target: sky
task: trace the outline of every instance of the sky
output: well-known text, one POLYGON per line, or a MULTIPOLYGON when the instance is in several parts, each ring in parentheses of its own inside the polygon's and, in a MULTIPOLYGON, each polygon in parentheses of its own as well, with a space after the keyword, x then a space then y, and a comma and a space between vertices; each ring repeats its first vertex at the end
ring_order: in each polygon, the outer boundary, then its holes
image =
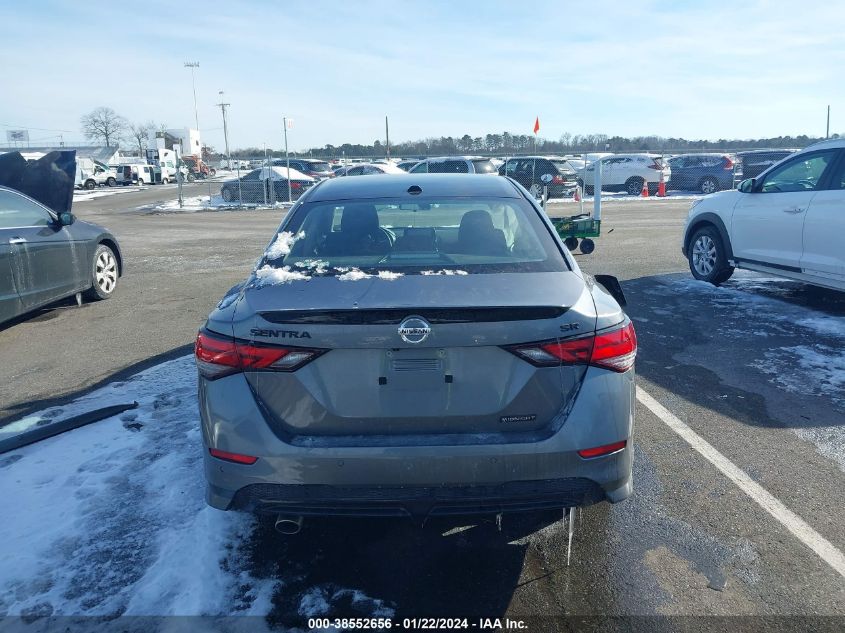
POLYGON ((578 2, 421 1, 309 0, 202 1, 201 13, 169 0, 125 4, 55 0, 0 0, 0 144, 7 129, 28 129, 33 144, 82 141, 79 117, 99 106, 109 106, 132 122, 156 121, 175 128, 193 126, 194 112, 191 71, 184 62, 200 62, 195 74, 198 121, 205 142, 223 150, 221 96, 227 103, 230 147, 282 147, 282 116, 294 120, 288 136, 291 149, 384 140, 384 117, 389 116, 391 141, 508 132, 531 134, 536 116, 540 118, 540 137, 558 139, 563 133, 679 137, 690 139, 755 138, 789 135, 825 135, 826 106, 831 105, 831 132, 845 132, 845 36, 845 3, 812 0, 792 1, 695 2, 638 0, 578 2))

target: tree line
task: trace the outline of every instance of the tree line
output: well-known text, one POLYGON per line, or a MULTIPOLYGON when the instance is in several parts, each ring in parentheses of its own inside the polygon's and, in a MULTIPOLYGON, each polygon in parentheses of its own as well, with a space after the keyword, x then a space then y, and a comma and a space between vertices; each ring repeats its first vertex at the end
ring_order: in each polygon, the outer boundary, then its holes
MULTIPOLYGON (((675 153, 703 151, 733 151, 762 148, 802 148, 824 138, 805 135, 752 139, 691 140, 676 137, 646 136, 626 137, 601 134, 563 134, 556 140, 504 131, 474 137, 468 134, 459 137, 443 136, 390 144, 391 156, 413 157, 460 154, 505 155, 534 153, 553 154, 567 154, 593 152, 634 152, 675 153)), ((90 140, 117 146, 122 142, 128 142, 142 156, 151 131, 164 131, 166 124, 151 122, 131 122, 108 107, 98 107, 80 119, 83 134, 90 140)), ((296 154, 321 158, 356 157, 385 158, 388 147, 380 139, 370 144, 354 144, 328 145, 300 150, 296 154)), ((232 151, 232 157, 241 158, 264 156, 265 149, 256 147, 248 147, 232 151)), ((203 147, 204 156, 221 157, 211 147, 203 147)), ((283 155, 283 150, 267 148, 268 155, 275 157, 283 155)))

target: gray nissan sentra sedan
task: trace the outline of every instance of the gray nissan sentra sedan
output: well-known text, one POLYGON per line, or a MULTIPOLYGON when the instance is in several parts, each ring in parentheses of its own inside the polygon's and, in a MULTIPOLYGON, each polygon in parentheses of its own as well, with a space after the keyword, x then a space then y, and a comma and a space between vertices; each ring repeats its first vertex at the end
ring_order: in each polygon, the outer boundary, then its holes
POLYGON ((288 214, 250 277, 225 295, 197 336, 196 346, 208 503, 217 508, 274 513, 283 524, 298 525, 305 515, 414 516, 516 512, 621 501, 631 494, 636 340, 632 323, 608 290, 581 272, 542 210, 521 186, 509 179, 470 175, 411 175, 325 180, 307 192, 288 214))

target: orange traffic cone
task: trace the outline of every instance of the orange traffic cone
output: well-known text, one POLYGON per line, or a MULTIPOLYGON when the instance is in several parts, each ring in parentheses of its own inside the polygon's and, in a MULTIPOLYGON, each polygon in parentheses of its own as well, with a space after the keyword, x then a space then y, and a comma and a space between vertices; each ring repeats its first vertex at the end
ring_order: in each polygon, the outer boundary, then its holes
POLYGON ((576 186, 576 187, 574 191, 573 198, 574 202, 580 202, 581 200, 581 191, 580 186, 576 186))
POLYGON ((660 197, 666 197, 666 187, 664 175, 663 171, 661 169, 660 176, 658 185, 657 196, 660 197))
POLYGON ((641 193, 641 197, 649 197, 648 184, 644 179, 643 186, 641 193))

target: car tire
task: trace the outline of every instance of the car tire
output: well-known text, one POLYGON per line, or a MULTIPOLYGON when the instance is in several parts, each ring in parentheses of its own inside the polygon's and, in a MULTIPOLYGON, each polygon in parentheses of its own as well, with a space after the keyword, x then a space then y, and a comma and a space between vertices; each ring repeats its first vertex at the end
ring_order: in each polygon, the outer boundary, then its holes
POLYGON ((643 187, 644 179, 639 177, 631 177, 626 181, 625 186, 626 191, 628 195, 637 196, 641 195, 643 187))
POLYGON ((161 183, 161 184, 165 185, 170 183, 168 182, 170 182, 168 178, 162 178, 161 183))
POLYGON ((90 179, 85 181, 84 186, 85 190, 91 190, 96 189, 97 185, 96 181, 90 179))
POLYGON ((594 186, 589 186, 584 187, 583 192, 584 190, 585 195, 593 196, 595 192, 594 191, 594 186))
POLYGON ((725 247, 718 231, 713 225, 706 225, 697 229, 690 240, 688 250, 688 261, 691 272, 694 278, 711 283, 718 286, 732 276, 734 269, 728 262, 725 247))
POLYGON ((145 183, 143 178, 138 178, 138 186, 143 186, 145 183))
POLYGON ((541 185, 535 183, 530 186, 529 191, 533 198, 540 199, 543 193, 543 189, 541 185))
POLYGON ((106 184, 108 187, 112 187, 116 186, 116 179, 113 177, 111 177, 107 179, 106 184))
POLYGON ((235 198, 234 193, 229 187, 223 187, 221 193, 222 199, 226 202, 233 202, 235 198))
POLYGON ((84 293, 86 298, 93 300, 104 300, 112 296, 116 287, 119 275, 119 270, 116 256, 110 247, 100 244, 97 248, 92 259, 90 270, 91 274, 91 287, 84 293))
POLYGON ((717 192, 721 189, 717 180, 711 177, 705 177, 701 182, 699 186, 699 190, 706 195, 717 192))

